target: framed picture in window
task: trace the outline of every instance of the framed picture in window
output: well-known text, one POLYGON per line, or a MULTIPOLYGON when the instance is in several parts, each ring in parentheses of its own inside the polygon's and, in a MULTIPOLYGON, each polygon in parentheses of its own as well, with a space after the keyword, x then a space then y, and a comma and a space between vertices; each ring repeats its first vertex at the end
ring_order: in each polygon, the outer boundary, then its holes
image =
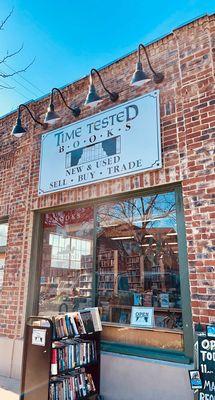
POLYGON ((131 315, 131 324, 132 326, 143 327, 149 327, 149 328, 154 326, 154 308, 152 307, 138 307, 133 306, 132 308, 131 315))

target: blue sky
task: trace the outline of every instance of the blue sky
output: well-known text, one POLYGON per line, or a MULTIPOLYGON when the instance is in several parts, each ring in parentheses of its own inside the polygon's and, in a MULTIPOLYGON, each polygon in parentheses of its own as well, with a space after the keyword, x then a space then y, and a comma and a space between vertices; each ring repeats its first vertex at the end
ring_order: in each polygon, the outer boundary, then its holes
MULTIPOLYGON (((145 44, 168 33, 176 27, 202 14, 214 12, 214 2, 210 0, 183 0, 179 2, 163 0, 156 0, 147 2, 142 0, 96 0, 92 1, 84 0, 80 1, 68 0, 1 0, 1 10, 0 21, 5 18, 13 6, 14 11, 0 35, 0 58, 9 50, 14 51, 24 42, 24 49, 19 55, 7 61, 9 68, 20 69, 27 65, 36 56, 35 62, 26 72, 9 79, 0 79, 0 83, 11 85, 15 89, 0 89, 0 116, 12 111, 21 103, 41 96, 48 93, 52 87, 60 87, 75 80, 87 75, 92 67, 98 68, 112 61, 137 48, 140 42, 145 44)), ((6 72, 10 72, 7 66, 2 64, 0 70, 6 72)))

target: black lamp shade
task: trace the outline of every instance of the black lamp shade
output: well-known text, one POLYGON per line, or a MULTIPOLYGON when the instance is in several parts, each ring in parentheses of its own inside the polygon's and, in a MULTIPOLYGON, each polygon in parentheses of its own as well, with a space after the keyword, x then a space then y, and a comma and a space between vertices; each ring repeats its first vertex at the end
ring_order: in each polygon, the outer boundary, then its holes
POLYGON ((134 86, 141 86, 147 82, 148 82, 152 79, 148 78, 148 77, 144 71, 143 72, 142 64, 141 62, 137 62, 136 65, 136 69, 132 77, 131 82, 130 84, 134 86))
POLYGON ((26 132, 26 129, 22 127, 21 123, 21 119, 22 118, 18 117, 16 123, 13 128, 11 134, 16 137, 19 138, 23 136, 26 132))
POLYGON ((85 105, 94 106, 95 106, 100 102, 102 101, 101 97, 97 94, 95 87, 93 83, 91 83, 89 87, 88 95, 87 96, 85 101, 85 105))
POLYGON ((48 109, 45 117, 44 122, 50 124, 55 124, 55 122, 61 118, 54 110, 54 108, 53 104, 50 104, 49 108, 48 109))

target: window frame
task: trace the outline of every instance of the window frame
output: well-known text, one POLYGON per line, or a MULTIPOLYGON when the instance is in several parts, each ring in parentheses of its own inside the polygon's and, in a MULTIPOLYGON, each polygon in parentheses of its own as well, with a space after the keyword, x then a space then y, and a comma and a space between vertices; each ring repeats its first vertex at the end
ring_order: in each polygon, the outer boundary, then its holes
POLYGON ((42 249, 43 229, 42 225, 43 215, 48 212, 59 211, 78 208, 79 207, 91 206, 93 208, 94 216, 93 249, 93 268, 92 291, 92 304, 96 304, 97 295, 96 290, 97 285, 96 262, 96 235, 97 207, 108 202, 121 201, 130 197, 145 196, 164 193, 171 191, 175 191, 176 207, 176 218, 178 237, 178 244, 179 266, 181 290, 183 327, 184 351, 177 351, 173 350, 132 345, 107 341, 101 341, 101 350, 131 356, 137 356, 146 358, 157 359, 187 364, 192 363, 193 359, 193 339, 192 318, 189 279, 186 234, 183 207, 182 189, 180 184, 167 185, 159 186, 147 189, 143 189, 116 195, 102 197, 91 201, 84 201, 69 205, 62 205, 58 207, 39 210, 34 212, 33 236, 32 244, 28 290, 26 317, 38 314, 40 283, 40 275, 42 256, 42 249))

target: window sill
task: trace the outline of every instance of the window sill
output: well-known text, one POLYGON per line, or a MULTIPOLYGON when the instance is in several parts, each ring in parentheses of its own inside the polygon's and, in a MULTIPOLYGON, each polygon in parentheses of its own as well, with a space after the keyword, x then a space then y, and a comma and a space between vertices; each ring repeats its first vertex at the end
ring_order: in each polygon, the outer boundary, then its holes
POLYGON ((120 328, 131 329, 135 329, 136 331, 140 330, 138 331, 159 332, 157 331, 164 332, 171 334, 174 334, 179 335, 177 334, 183 335, 183 334, 181 329, 171 329, 160 327, 140 327, 132 325, 119 323, 102 321, 102 324, 103 328, 106 327, 120 328))
POLYGON ((101 335, 101 340, 105 342, 117 343, 120 345, 125 345, 129 347, 135 346, 139 348, 154 348, 158 350, 163 349, 169 351, 175 351, 183 354, 184 349, 183 332, 180 330, 171 330, 160 328, 144 328, 136 327, 129 325, 118 324, 110 323, 102 323, 103 329, 101 335))
POLYGON ((182 364, 190 364, 194 361, 190 357, 186 356, 183 352, 172 350, 161 349, 150 347, 126 345, 126 344, 111 342, 102 340, 101 343, 101 351, 121 354, 130 356, 134 356, 142 358, 146 358, 153 359, 182 364))

